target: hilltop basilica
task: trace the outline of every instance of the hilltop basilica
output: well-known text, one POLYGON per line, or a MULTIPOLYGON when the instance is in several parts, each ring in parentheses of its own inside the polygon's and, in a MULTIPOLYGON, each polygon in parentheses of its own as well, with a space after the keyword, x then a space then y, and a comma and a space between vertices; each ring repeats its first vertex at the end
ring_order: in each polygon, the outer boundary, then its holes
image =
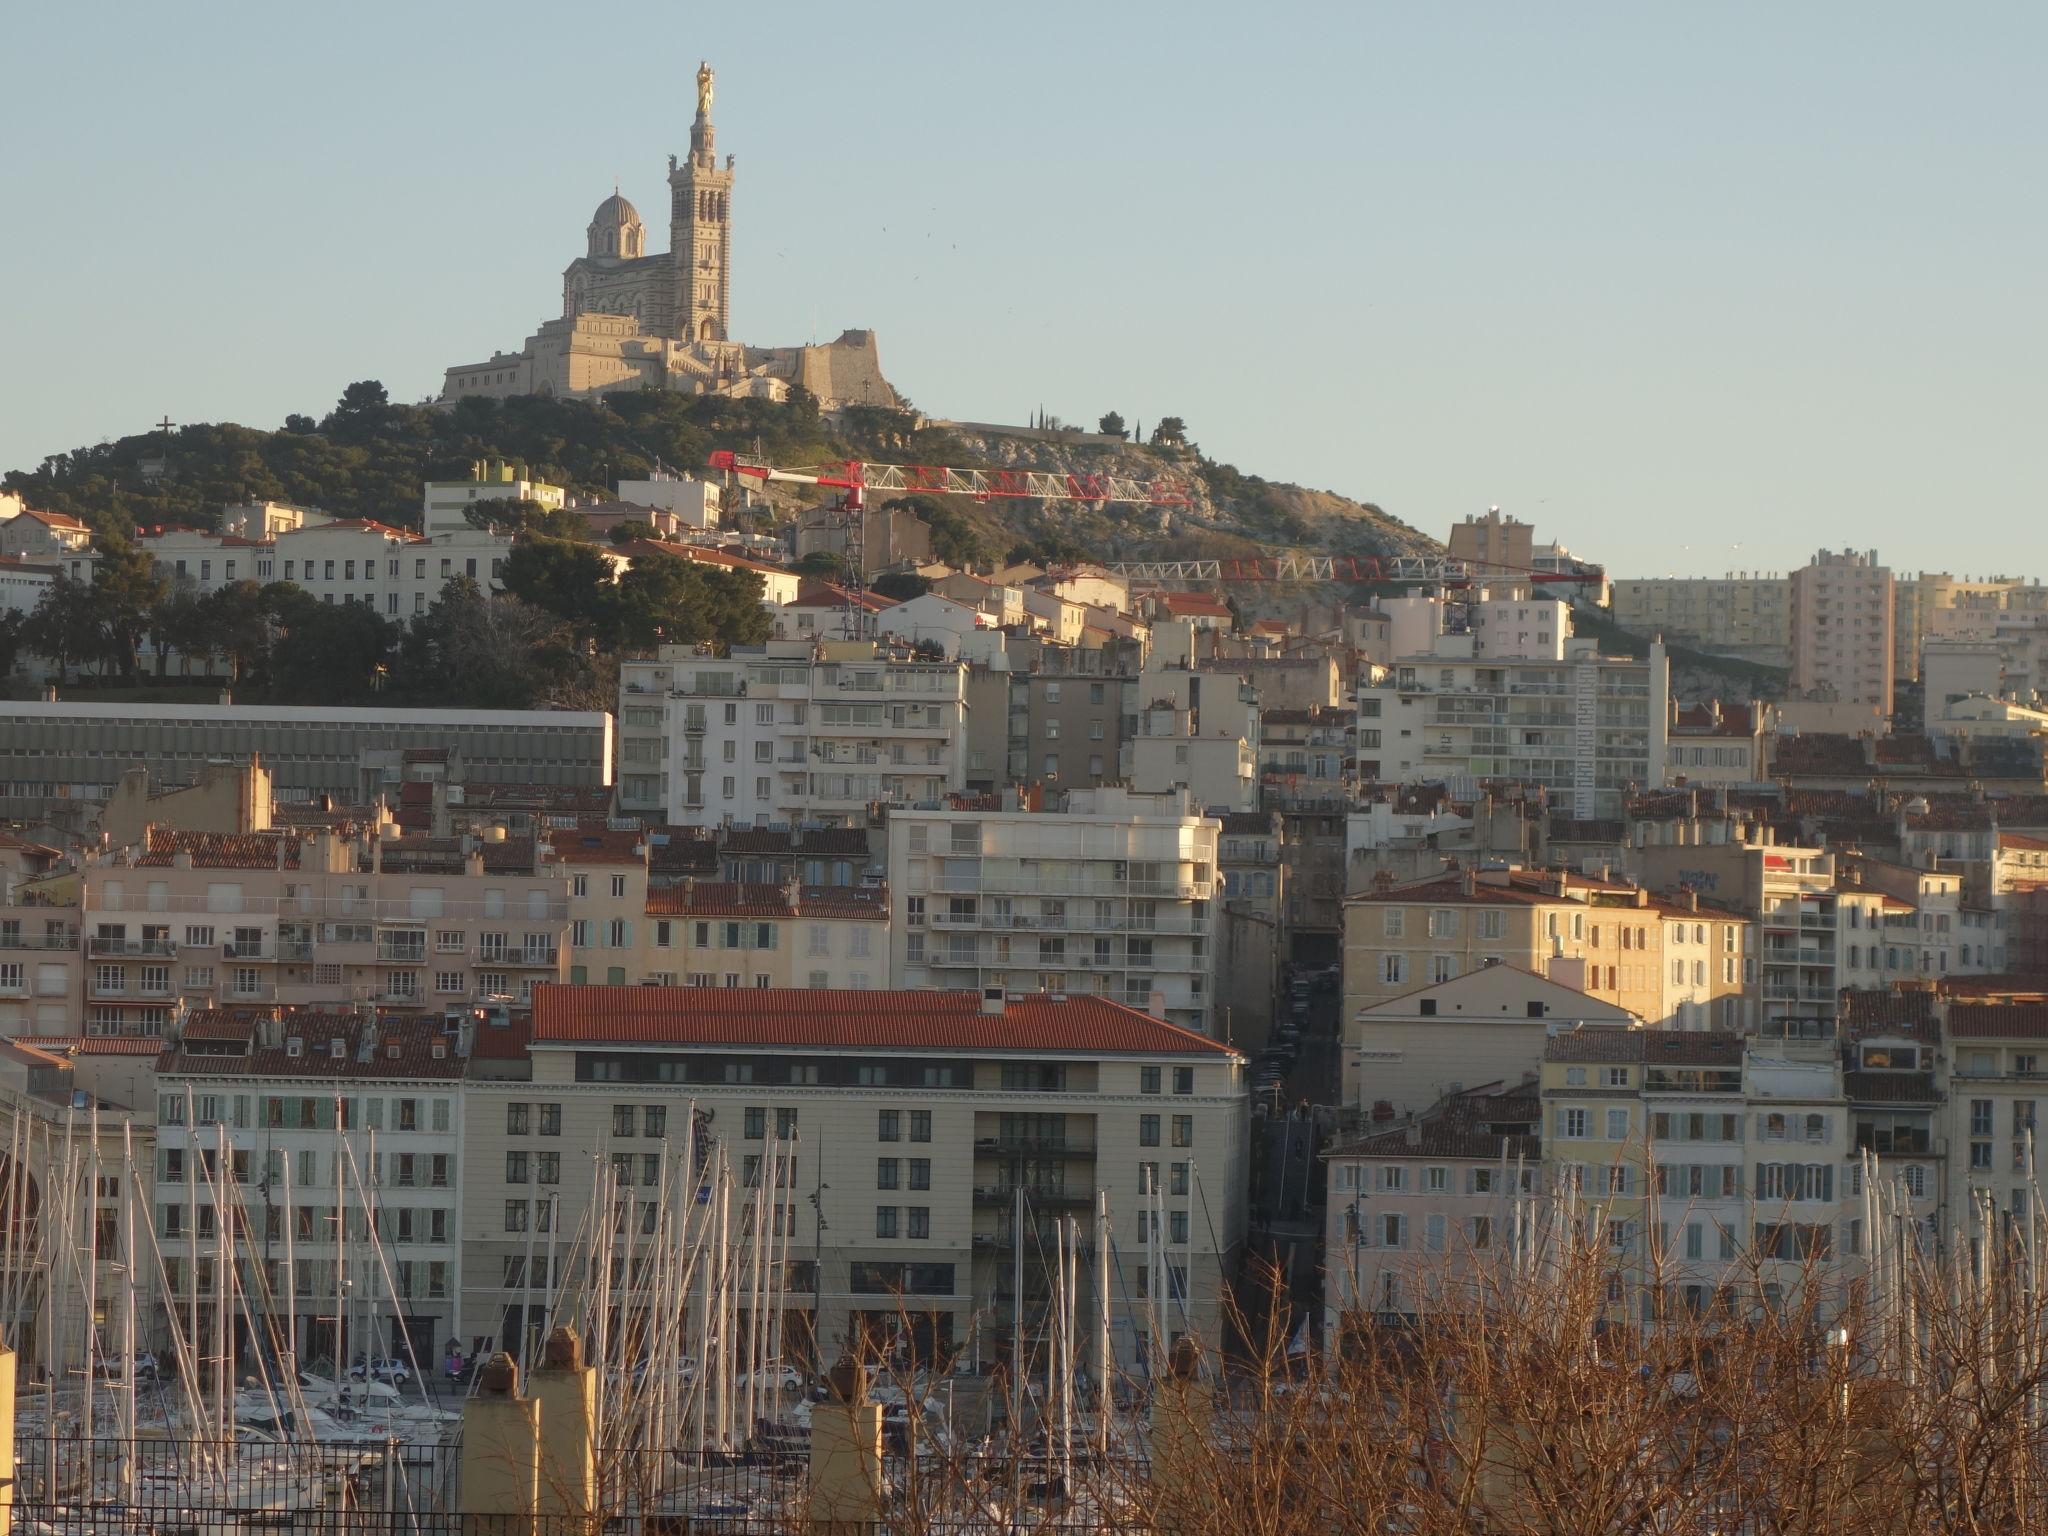
POLYGON ((587 250, 564 270, 562 315, 544 322, 519 351, 447 369, 443 401, 537 393, 572 396, 639 387, 784 400, 794 385, 810 390, 825 409, 861 404, 893 407, 902 403, 881 373, 874 333, 850 330, 826 345, 762 348, 732 340, 730 325, 732 155, 720 162, 714 151, 713 71, 704 63, 697 74, 697 107, 687 159, 669 158, 670 250, 649 254, 645 225, 632 203, 616 193, 600 204, 587 229, 587 250))

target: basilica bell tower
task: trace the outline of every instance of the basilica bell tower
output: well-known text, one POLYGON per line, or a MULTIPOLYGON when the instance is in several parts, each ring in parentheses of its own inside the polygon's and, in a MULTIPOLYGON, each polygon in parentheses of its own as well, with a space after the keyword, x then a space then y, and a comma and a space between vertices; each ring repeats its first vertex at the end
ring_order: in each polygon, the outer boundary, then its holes
POLYGON ((711 118, 714 74, 707 62, 697 72, 697 110, 690 134, 690 155, 679 163, 672 156, 669 180, 672 195, 671 246, 675 290, 674 337, 697 342, 724 342, 731 338, 729 310, 730 242, 730 194, 734 173, 731 155, 721 167, 714 151, 714 129, 711 118))

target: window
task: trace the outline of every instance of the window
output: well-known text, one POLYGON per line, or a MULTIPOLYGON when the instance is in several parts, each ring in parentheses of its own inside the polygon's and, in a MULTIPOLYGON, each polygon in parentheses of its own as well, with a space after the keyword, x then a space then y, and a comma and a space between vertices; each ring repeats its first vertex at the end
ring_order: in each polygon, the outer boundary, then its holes
POLYGON ((910 1240, 930 1239, 930 1208, 926 1206, 913 1206, 907 1208, 908 1219, 906 1235, 910 1240))
POLYGON ((561 1105, 557 1103, 541 1103, 539 1107, 539 1134, 543 1136, 561 1136, 561 1105))
POLYGON ((913 1190, 929 1190, 931 1186, 931 1160, 927 1158, 913 1158, 908 1160, 909 1178, 909 1188, 913 1190))
POLYGON ((1630 1111, 1625 1108, 1609 1108, 1606 1113, 1606 1140, 1626 1140, 1629 1135, 1630 1123, 1630 1111))
POLYGON ((900 1160, 892 1157, 877 1159, 876 1184, 877 1189, 894 1190, 900 1188, 900 1160))
POLYGON ((505 1201, 504 1230, 508 1232, 526 1232, 529 1226, 529 1202, 523 1199, 505 1201))
POLYGON ((1155 1147, 1160 1146, 1161 1117, 1155 1114, 1140 1115, 1140 1146, 1155 1147))
POLYGON ((529 1182, 529 1157, 525 1151, 511 1151, 506 1154, 506 1172, 505 1179, 508 1184, 524 1184, 529 1182))
POLYGON ((1145 1094, 1156 1095, 1162 1092, 1162 1069, 1157 1066, 1141 1067, 1141 1092, 1145 1094))
POLYGON ((1174 1115, 1172 1127, 1172 1145, 1178 1148, 1193 1147, 1193 1137, 1194 1117, 1190 1115, 1174 1115))
POLYGON ((1194 1091, 1194 1069, 1190 1067, 1176 1067, 1174 1071, 1174 1094, 1183 1096, 1192 1095, 1194 1091))
POLYGON ((1381 972, 1382 982, 1387 985, 1402 985, 1406 983, 1408 972, 1406 955, 1389 954, 1382 956, 1381 972))
POLYGON ((743 1111, 743 1137, 747 1140, 764 1140, 766 1133, 766 1109, 760 1106, 748 1106, 743 1111))
POLYGON ((666 1136, 666 1106, 656 1105, 645 1106, 643 1120, 644 1134, 650 1138, 660 1138, 666 1136))
POLYGON ((1582 1108, 1564 1108, 1557 1111, 1556 1120, 1558 1136, 1565 1139, 1586 1139, 1589 1133, 1588 1111, 1582 1108))
POLYGON ((915 1143, 930 1143, 932 1139, 932 1115, 930 1111, 913 1110, 910 1115, 910 1140, 915 1143))
POLYGON ((895 1239, 898 1235, 898 1208, 893 1206, 878 1206, 876 1210, 875 1235, 878 1239, 895 1239))
POLYGON ((900 1126, 901 1112, 894 1109, 883 1109, 878 1112, 878 1140, 885 1142, 894 1142, 900 1140, 900 1126))
POLYGON ((636 1119, 635 1106, 629 1104, 612 1106, 612 1135, 616 1138, 625 1139, 635 1136, 636 1119))

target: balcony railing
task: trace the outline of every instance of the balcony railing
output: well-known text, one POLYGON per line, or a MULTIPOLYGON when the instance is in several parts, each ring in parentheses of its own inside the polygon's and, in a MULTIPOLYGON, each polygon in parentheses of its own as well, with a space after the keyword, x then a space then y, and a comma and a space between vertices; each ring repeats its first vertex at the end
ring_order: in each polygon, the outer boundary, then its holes
POLYGON ((97 956, 150 957, 168 958, 175 953, 175 945, 169 939, 132 940, 94 935, 88 939, 89 954, 97 956))
POLYGON ((974 1145, 977 1155, 1036 1154, 1066 1155, 1093 1158, 1096 1154, 1095 1143, 1062 1136, 1001 1135, 996 1137, 978 1138, 974 1145))
POLYGON ((77 930, 66 930, 58 933, 12 934, 0 933, 0 951, 75 952, 80 941, 77 930))
POLYGON ((1083 1207, 1093 1203, 1094 1193, 1092 1188, 1037 1184, 1017 1185, 999 1184, 975 1187, 973 1199, 976 1205, 1003 1207, 1013 1206, 1020 1189, 1028 1203, 1035 1206, 1060 1205, 1083 1207))

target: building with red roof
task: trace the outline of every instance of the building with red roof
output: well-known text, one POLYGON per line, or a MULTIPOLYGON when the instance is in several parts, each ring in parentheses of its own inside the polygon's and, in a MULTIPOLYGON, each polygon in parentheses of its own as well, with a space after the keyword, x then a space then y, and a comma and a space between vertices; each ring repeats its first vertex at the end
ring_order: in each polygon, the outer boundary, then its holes
POLYGON ((588 1176, 534 1184, 538 1156, 600 1146, 623 1197, 679 1178, 679 1155, 771 1184, 793 1262, 823 1260, 822 1284, 790 1295, 784 1347, 805 1356, 815 1295, 823 1295, 822 1337, 837 1341, 850 1326, 894 1329, 907 1308, 921 1349, 951 1349, 978 1317, 984 1351, 1006 1331, 1019 1193, 1026 1203, 1026 1268, 1038 1273, 1040 1238, 1068 1216, 1092 1232, 1099 1195, 1106 1197, 1110 1240, 1126 1280, 1109 1297, 1118 1369, 1132 1365, 1149 1312, 1136 1269, 1163 1251, 1188 1307, 1173 1329, 1216 1336, 1221 1283, 1244 1242, 1247 1127, 1243 1058, 1226 1046, 1105 998, 933 992, 588 986, 544 988, 537 994, 523 1075, 495 1057, 468 1081, 464 1214, 469 1284, 461 1333, 498 1335, 518 1289, 492 1283, 517 1269, 542 1203, 556 1231, 575 1231, 590 1197, 588 1176), (1149 1203, 1160 1208, 1159 1244, 1140 1244, 1138 1220, 1149 1203))

